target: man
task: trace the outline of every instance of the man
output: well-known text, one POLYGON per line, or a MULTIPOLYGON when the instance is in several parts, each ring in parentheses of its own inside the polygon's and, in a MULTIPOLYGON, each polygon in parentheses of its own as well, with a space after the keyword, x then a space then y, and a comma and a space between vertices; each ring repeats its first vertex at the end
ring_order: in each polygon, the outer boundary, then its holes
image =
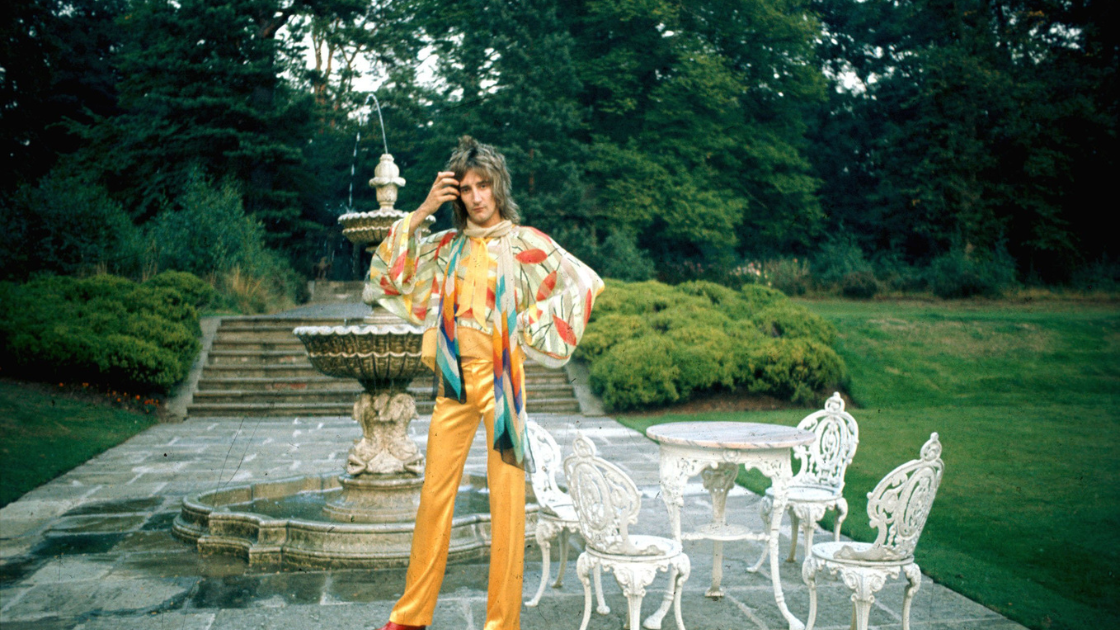
POLYGON ((566 363, 581 338, 595 299, 604 286, 597 274, 538 230, 519 226, 518 208, 510 196, 510 177, 502 154, 465 136, 419 208, 395 224, 373 258, 370 275, 376 297, 388 310, 425 328, 423 359, 436 372, 437 398, 429 431, 425 475, 404 592, 382 630, 424 629, 431 621, 446 566, 453 507, 468 451, 480 420, 485 423, 488 445, 487 470, 491 516, 491 545, 486 630, 515 630, 520 628, 524 541, 525 467, 532 455, 526 451, 523 364, 525 354, 546 366, 559 367, 566 363), (417 228, 446 202, 453 202, 455 228, 420 239, 417 228))

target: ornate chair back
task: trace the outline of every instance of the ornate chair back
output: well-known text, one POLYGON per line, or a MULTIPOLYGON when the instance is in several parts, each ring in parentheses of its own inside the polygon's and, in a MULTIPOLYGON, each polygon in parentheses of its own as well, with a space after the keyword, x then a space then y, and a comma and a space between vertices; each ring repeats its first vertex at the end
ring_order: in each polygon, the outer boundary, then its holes
POLYGON ((923 446, 920 452, 920 458, 901 465, 885 476, 868 496, 868 513, 870 525, 879 531, 872 547, 863 552, 857 552, 848 547, 837 553, 837 557, 851 559, 875 561, 901 561, 912 557, 929 514, 942 478, 944 466, 940 457, 942 448, 936 431, 923 446))
POLYGON ((853 417, 844 410, 845 403, 838 393, 834 393, 825 403, 824 409, 807 416, 799 423, 798 428, 816 433, 817 438, 813 443, 794 447, 793 454, 800 464, 799 472, 791 481, 791 485, 827 487, 839 494, 843 491, 846 468, 854 457, 859 440, 857 423, 853 417))
POLYGON ((613 464, 597 456, 596 446, 580 432, 573 444, 574 453, 563 461, 569 485, 569 492, 579 519, 581 533, 587 545, 601 553, 621 555, 654 555, 660 552, 655 548, 641 549, 634 545, 629 535, 629 526, 636 522, 641 508, 641 498, 636 486, 626 473, 613 464))
POLYGON ((561 471, 562 461, 560 448, 550 433, 534 421, 530 420, 526 422, 526 435, 533 458, 534 468, 530 475, 530 481, 539 506, 555 511, 555 506, 572 504, 569 496, 560 486, 556 477, 561 471))

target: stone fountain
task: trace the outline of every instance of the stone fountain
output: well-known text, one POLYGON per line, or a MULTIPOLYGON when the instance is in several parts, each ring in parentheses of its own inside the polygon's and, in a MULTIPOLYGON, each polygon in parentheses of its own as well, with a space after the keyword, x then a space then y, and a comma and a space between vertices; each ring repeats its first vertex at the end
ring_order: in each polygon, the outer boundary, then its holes
MULTIPOLYGON (((177 536, 197 544, 200 552, 233 553, 247 558, 250 563, 308 567, 369 567, 402 566, 407 563, 423 479, 424 456, 408 433, 410 422, 417 417, 416 404, 407 387, 418 376, 431 373, 421 362, 422 330, 375 305, 371 313, 358 325, 297 327, 293 332, 304 343, 312 364, 328 376, 357 379, 363 387, 351 414, 362 429, 362 437, 350 447, 344 472, 220 488, 187 497, 172 529, 177 536)), ((387 147, 369 184, 377 189, 378 211, 346 213, 339 218, 345 237, 372 252, 387 234, 391 225, 406 214, 394 209, 398 190, 405 182, 387 147)), ((465 474, 453 522, 450 560, 467 560, 487 554, 489 542, 489 516, 484 477, 465 474)), ((430 216, 425 231, 435 221, 430 216)), ((364 301, 372 303, 368 290, 364 301)))
MULTIPOLYGON (((357 379, 365 390, 354 404, 353 417, 363 428, 363 437, 350 448, 345 474, 339 479, 343 489, 341 496, 327 504, 324 512, 332 519, 344 522, 399 522, 414 519, 419 502, 419 493, 423 480, 423 457, 418 447, 408 436, 408 426, 416 416, 415 401, 406 389, 413 379, 430 371, 421 363, 422 329, 402 320, 373 303, 373 310, 360 326, 298 327, 293 332, 303 342, 316 369, 330 376, 357 379)), ((393 223, 406 215, 392 207, 397 199, 397 188, 406 184, 391 155, 386 152, 381 156, 370 184, 377 190, 378 210, 372 212, 346 213, 339 218, 345 236, 355 245, 364 246, 372 253, 387 234, 393 223)), ((420 229, 426 230, 435 219, 431 217, 420 229)), ((367 290, 365 300, 372 303, 367 290)))

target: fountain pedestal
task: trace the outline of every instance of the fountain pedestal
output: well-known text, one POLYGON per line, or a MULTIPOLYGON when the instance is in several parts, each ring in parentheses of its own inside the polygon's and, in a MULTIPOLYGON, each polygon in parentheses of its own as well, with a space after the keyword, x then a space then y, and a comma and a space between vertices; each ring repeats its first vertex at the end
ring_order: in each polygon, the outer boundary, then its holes
POLYGON ((332 520, 349 523, 393 523, 414 522, 419 505, 423 477, 408 473, 394 474, 361 475, 356 477, 346 474, 338 478, 343 489, 340 497, 327 503, 324 508, 324 514, 332 520))
POLYGON ((346 473, 338 478, 343 489, 340 497, 325 504, 324 513, 331 520, 354 523, 394 523, 415 521, 423 479, 423 457, 418 446, 407 436, 408 426, 417 415, 414 398, 402 390, 408 383, 399 381, 382 384, 364 381, 366 392, 360 395, 354 406, 353 417, 363 427, 363 438, 355 441, 349 452, 346 473))

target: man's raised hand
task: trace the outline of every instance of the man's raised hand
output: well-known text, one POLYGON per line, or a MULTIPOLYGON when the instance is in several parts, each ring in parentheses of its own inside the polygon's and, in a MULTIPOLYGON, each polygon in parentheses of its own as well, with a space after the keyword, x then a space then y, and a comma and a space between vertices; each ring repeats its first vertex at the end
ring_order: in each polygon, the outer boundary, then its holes
POLYGON ((437 175, 433 184, 425 200, 413 214, 409 227, 410 234, 428 217, 436 213, 443 204, 459 198, 460 194, 458 181, 454 176, 454 172, 446 171, 440 171, 437 175))

